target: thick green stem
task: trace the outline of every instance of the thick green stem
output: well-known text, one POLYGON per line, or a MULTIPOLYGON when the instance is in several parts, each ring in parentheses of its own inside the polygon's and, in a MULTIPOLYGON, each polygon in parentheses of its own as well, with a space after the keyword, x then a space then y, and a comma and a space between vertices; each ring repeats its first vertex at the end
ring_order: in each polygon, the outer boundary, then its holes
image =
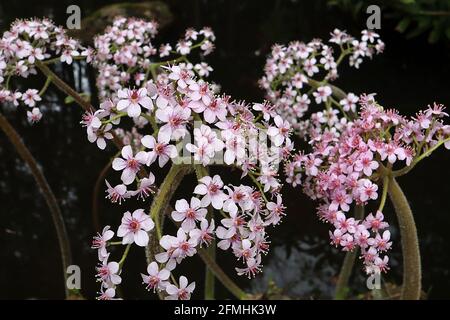
MULTIPOLYGON (((356 259, 359 250, 356 248, 352 251, 347 252, 342 265, 338 278, 336 285, 335 296, 335 300, 342 300, 346 298, 348 294, 349 289, 348 285, 349 281, 356 259)), ((355 208, 355 219, 360 220, 364 218, 364 206, 357 205, 355 208)))
MULTIPOLYGON (((205 274, 205 287, 204 292, 205 296, 205 300, 214 300, 215 294, 215 277, 212 271, 206 265, 205 274)), ((199 164, 195 166, 196 175, 198 180, 204 177, 209 175, 208 169, 199 164)), ((209 246, 206 251, 210 258, 215 261, 216 257, 215 241, 213 240, 209 246)), ((212 207, 209 207, 208 212, 208 218, 211 219, 213 218, 213 211, 212 207)))
POLYGON ((191 172, 193 166, 183 165, 178 165, 172 164, 172 165, 169 171, 161 185, 158 192, 155 196, 150 209, 150 217, 154 220, 156 232, 149 232, 150 241, 146 249, 146 253, 147 263, 151 263, 154 259, 154 255, 159 246, 159 240, 162 235, 162 224, 165 212, 169 206, 170 199, 180 184, 184 176, 191 172))
POLYGON ((398 220, 400 230, 403 260, 403 285, 401 295, 401 299, 406 300, 415 300, 420 299, 421 289, 421 265, 420 252, 416 227, 412 211, 409 205, 406 197, 394 177, 390 177, 388 192, 395 209, 398 220))
POLYGON ((25 145, 16 131, 2 114, 0 114, 0 126, 23 160, 28 166, 41 192, 45 199, 50 211, 57 235, 61 254, 64 282, 65 294, 68 298, 70 294, 66 284, 67 278, 67 269, 70 264, 71 266, 71 255, 70 244, 63 218, 55 196, 32 154, 25 145))

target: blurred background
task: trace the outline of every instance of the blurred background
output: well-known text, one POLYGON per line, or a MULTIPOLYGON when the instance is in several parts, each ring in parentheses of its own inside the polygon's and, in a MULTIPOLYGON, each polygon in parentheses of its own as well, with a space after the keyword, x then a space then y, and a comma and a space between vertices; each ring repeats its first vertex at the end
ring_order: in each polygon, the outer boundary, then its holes
MULTIPOLYGON (((377 3, 382 8, 381 37, 386 44, 385 52, 362 64, 359 71, 343 66, 336 84, 344 90, 359 94, 376 92, 378 101, 384 106, 397 108, 404 114, 412 114, 435 101, 450 106, 450 0, 400 0, 380 1, 322 0, 308 1, 294 0, 254 1, 234 0, 184 0, 123 2, 98 0, 90 1, 76 1, 82 10, 82 29, 73 34, 90 44, 93 34, 100 33, 116 14, 153 18, 160 22, 161 28, 156 43, 176 42, 188 27, 211 26, 217 35, 216 50, 206 60, 215 69, 210 78, 221 85, 223 90, 235 98, 261 102, 265 94, 258 88, 257 81, 262 75, 265 59, 273 43, 286 43, 292 40, 308 41, 315 37, 328 39, 330 31, 337 27, 357 36, 366 26, 366 6, 377 3)), ((115 152, 112 148, 102 152, 87 141, 85 131, 80 125, 81 109, 73 104, 65 104, 63 95, 51 88, 44 102, 44 119, 32 127, 26 121, 25 108, 10 110, 0 106, 0 110, 18 131, 40 165, 59 201, 70 236, 74 263, 82 268, 82 295, 92 299, 99 289, 94 277, 97 255, 90 247, 91 238, 97 230, 93 218, 93 189, 100 172, 115 152)), ((58 244, 48 209, 32 177, 5 136, 0 135, 0 299, 64 298, 58 244)), ((300 190, 285 186, 283 192, 288 214, 282 224, 271 230, 272 251, 264 260, 264 273, 252 281, 234 276, 235 259, 230 253, 220 254, 219 261, 246 291, 261 292, 270 298, 320 299, 332 297, 337 275, 344 256, 328 244, 328 226, 319 222, 315 214, 315 204, 301 194, 300 190)), ((423 262, 423 289, 429 299, 450 299, 450 187, 449 152, 440 150, 399 181, 411 204, 417 223, 423 262)), ((67 7, 75 2, 71 0, 45 1, 10 1, 0 0, 0 32, 5 32, 16 18, 49 17, 58 24, 65 25, 67 7)), ((151 299, 156 296, 145 291, 139 274, 147 269, 143 250, 132 250, 126 264, 122 290, 125 298, 151 299)), ((401 283, 401 257, 399 236, 392 207, 388 205, 385 218, 392 224, 394 246, 391 254, 391 271, 382 279, 395 292, 397 284, 401 283)), ((117 226, 123 210, 103 199, 103 187, 97 200, 100 224, 117 226)), ((195 280, 198 286, 194 298, 202 298, 203 266, 197 257, 184 264, 189 280, 195 280)), ((351 298, 364 298, 367 291, 360 263, 357 263, 351 281, 351 298)), ((65 80, 75 86, 75 72, 81 72, 78 63, 63 69, 65 80)), ((94 91, 95 73, 88 69, 85 77, 94 91)), ((231 298, 228 292, 218 284, 217 298, 231 298)), ((177 192, 181 196, 191 193, 191 186, 187 184, 177 192)), ((140 206, 127 201, 127 210, 140 206)))

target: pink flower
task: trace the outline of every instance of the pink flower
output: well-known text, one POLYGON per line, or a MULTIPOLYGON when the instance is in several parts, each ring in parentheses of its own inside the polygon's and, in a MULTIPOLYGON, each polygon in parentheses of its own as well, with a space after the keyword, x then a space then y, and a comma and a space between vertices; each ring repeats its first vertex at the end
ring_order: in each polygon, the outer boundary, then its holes
POLYGON ((373 170, 375 170, 379 167, 379 163, 377 161, 373 160, 373 154, 370 150, 360 155, 359 159, 355 162, 354 169, 354 170, 359 172, 363 171, 366 176, 371 176, 373 172, 373 170))
POLYGON ((200 228, 196 228, 190 231, 189 234, 190 238, 196 239, 196 240, 200 245, 201 247, 204 243, 207 246, 209 246, 214 238, 214 234, 215 224, 213 218, 208 226, 208 220, 204 219, 202 219, 200 224, 200 228))
POLYGON ((36 123, 40 121, 42 117, 42 113, 41 112, 38 108, 34 107, 31 111, 27 111, 27 115, 28 121, 32 124, 36 123))
POLYGON ((147 232, 152 230, 154 227, 154 222, 149 216, 145 214, 143 209, 136 209, 132 215, 129 211, 125 212, 120 225, 117 232, 117 237, 123 237, 122 242, 124 244, 132 244, 133 242, 142 247, 147 246, 149 239, 147 232))
POLYGON ((114 235, 114 232, 110 230, 110 226, 105 226, 101 234, 99 232, 93 239, 91 248, 94 249, 98 249, 98 256, 99 260, 102 260, 108 256, 108 254, 106 248, 107 241, 111 239, 114 235))
POLYGON ((148 156, 146 152, 142 151, 138 152, 134 157, 133 152, 131 146, 127 145, 122 148, 121 154, 123 158, 115 158, 113 161, 112 166, 114 170, 119 171, 123 170, 121 177, 121 179, 125 185, 131 184, 134 180, 138 171, 140 170, 141 165, 146 164, 148 156))
POLYGON ((205 121, 209 123, 214 123, 216 120, 216 118, 222 121, 225 121, 226 117, 228 111, 227 110, 226 103, 220 99, 213 99, 206 107, 203 113, 205 121))
POLYGON ((266 224, 268 224, 277 225, 281 219, 285 214, 284 212, 285 208, 283 204, 282 203, 282 199, 280 195, 277 195, 277 202, 268 202, 266 206, 268 210, 268 214, 266 218, 266 224))
POLYGON ((171 215, 174 220, 178 222, 182 222, 181 227, 185 232, 188 232, 195 228, 196 224, 196 221, 200 221, 206 217, 207 211, 205 208, 201 208, 201 201, 198 199, 193 197, 190 202, 190 206, 185 199, 177 200, 175 206, 176 211, 172 211, 171 215))
POLYGON ((204 195, 201 201, 202 206, 207 207, 210 203, 217 210, 221 209, 225 200, 229 197, 222 191, 223 183, 219 175, 216 175, 212 178, 209 176, 204 177, 199 180, 200 184, 195 187, 194 194, 204 195))
POLYGON ((370 199, 374 200, 378 198, 377 189, 378 191, 378 186, 367 179, 363 179, 359 181, 360 186, 358 190, 359 190, 359 198, 361 202, 365 202, 369 200, 370 199))
POLYGON ((328 86, 322 86, 318 87, 316 92, 313 92, 313 96, 315 97, 315 101, 318 105, 319 104, 323 102, 326 102, 328 97, 331 95, 332 91, 330 87, 328 86))
POLYGON ((152 135, 145 135, 141 140, 141 142, 146 148, 153 149, 148 153, 147 166, 150 166, 158 157, 158 163, 161 168, 171 159, 178 157, 178 152, 175 145, 168 144, 167 142, 160 141, 160 137, 158 135, 158 143, 152 135))
POLYGON ((380 252, 388 250, 391 248, 392 242, 388 241, 390 240, 390 234, 389 230, 385 230, 382 236, 379 234, 376 235, 372 245, 380 252))
POLYGON ((148 177, 149 178, 145 177, 140 181, 139 188, 133 192, 133 196, 137 195, 137 199, 142 198, 142 201, 143 200, 151 194, 149 193, 154 193, 156 192, 156 188, 154 184, 155 180, 155 176, 150 172, 148 177))
POLYGON ((177 237, 174 239, 175 241, 171 243, 173 248, 174 248, 173 252, 172 257, 177 259, 179 260, 184 258, 188 256, 190 257, 194 255, 197 251, 195 248, 197 245, 197 239, 191 238, 188 241, 185 231, 181 228, 179 228, 177 232, 177 237))
POLYGON ((343 233, 349 232, 350 233, 355 233, 356 229, 356 222, 354 218, 350 218, 348 220, 345 215, 341 212, 338 212, 336 216, 336 220, 333 225, 343 233))
POLYGON ((195 288, 195 282, 192 282, 192 283, 188 285, 188 279, 184 276, 180 276, 179 281, 179 288, 176 286, 172 284, 168 284, 166 288, 166 293, 167 291, 168 295, 165 299, 166 300, 189 300, 191 295, 195 288))
POLYGON ((377 211, 375 216, 371 213, 366 217, 363 223, 366 227, 371 229, 376 232, 386 228, 390 225, 386 222, 382 220, 384 220, 384 216, 382 212, 381 211, 377 211))
POLYGON ((153 108, 153 104, 151 99, 147 95, 147 90, 144 88, 135 90, 125 89, 118 91, 118 98, 120 99, 117 105, 117 110, 121 111, 123 110, 127 110, 128 116, 133 117, 138 117, 141 113, 141 106, 151 111, 153 108))
POLYGON ((261 262, 261 255, 258 255, 254 258, 250 258, 246 260, 246 267, 244 268, 235 268, 236 271, 238 275, 246 275, 250 279, 260 272, 262 267, 261 262))
POLYGON ((130 195, 127 191, 127 187, 123 184, 120 184, 114 187, 111 186, 107 180, 105 180, 105 182, 108 188, 106 191, 109 194, 105 197, 109 199, 110 199, 112 203, 119 202, 120 205, 122 201, 123 200, 130 197, 130 195))
POLYGON ((282 121, 284 120, 279 116, 275 116, 274 120, 276 127, 272 126, 269 127, 267 133, 272 139, 272 140, 277 147, 281 146, 285 140, 289 135, 290 127, 289 122, 286 120, 282 121))
POLYGON ((99 291, 100 296, 96 298, 98 299, 96 300, 118 300, 114 298, 116 293, 116 290, 113 288, 109 288, 105 290, 104 289, 102 286, 100 293, 99 291))
POLYGON ((147 290, 153 290, 154 292, 158 289, 159 290, 164 290, 169 282, 165 281, 170 277, 170 273, 167 269, 163 268, 160 271, 156 262, 152 262, 147 266, 147 271, 148 275, 141 274, 143 282, 146 286, 147 290))
POLYGON ((168 106, 163 109, 158 109, 156 112, 156 117, 165 124, 161 127, 158 133, 158 141, 168 143, 172 139, 178 140, 180 138, 184 137, 186 133, 186 124, 190 116, 190 108, 183 108, 178 105, 176 107, 172 107, 168 106))

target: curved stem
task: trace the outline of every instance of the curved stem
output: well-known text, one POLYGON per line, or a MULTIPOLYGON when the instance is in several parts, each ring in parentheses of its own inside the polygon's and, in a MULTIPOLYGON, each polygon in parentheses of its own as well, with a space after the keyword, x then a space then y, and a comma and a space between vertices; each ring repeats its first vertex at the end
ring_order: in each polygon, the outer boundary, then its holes
POLYGON ((37 60, 35 64, 38 69, 45 75, 50 78, 52 83, 56 85, 59 89, 69 96, 70 96, 86 111, 92 110, 94 109, 91 104, 87 101, 79 94, 68 85, 53 72, 48 66, 37 60))
MULTIPOLYGON (((349 287, 348 286, 349 281, 359 249, 355 248, 354 250, 346 253, 340 272, 338 278, 336 285, 335 294, 335 300, 344 300, 347 296, 349 287)), ((355 219, 360 220, 364 218, 364 206, 357 205, 355 208, 355 219)))
POLYGON ((150 209, 150 217, 154 220, 156 232, 149 232, 150 241, 146 249, 146 258, 148 264, 152 262, 154 258, 154 255, 157 251, 159 244, 159 240, 162 235, 162 224, 165 212, 169 206, 170 199, 182 180, 184 176, 188 174, 192 170, 192 166, 184 165, 178 165, 172 164, 172 165, 169 171, 161 185, 158 192, 155 196, 150 209))
MULTIPOLYGON (((205 276, 205 287, 204 292, 205 296, 205 300, 213 300, 215 296, 215 277, 213 272, 206 265, 205 276)), ((208 169, 200 164, 195 166, 196 176, 197 174, 197 181, 204 177, 209 175, 208 169)), ((216 256, 215 240, 213 240, 206 250, 206 252, 211 259, 215 262, 216 256)), ((212 207, 208 207, 208 218, 211 219, 214 217, 214 213, 212 207)))
POLYGON ((395 209, 399 224, 401 239, 403 262, 403 285, 401 295, 401 299, 410 300, 416 300, 420 298, 421 288, 421 265, 420 252, 416 227, 412 211, 409 205, 406 197, 394 177, 390 177, 388 192, 395 209))
POLYGON ((70 294, 66 284, 67 278, 67 269, 70 264, 71 266, 71 255, 70 244, 63 218, 55 196, 50 187, 46 179, 28 148, 25 145, 16 131, 2 114, 0 114, 0 126, 23 160, 28 166, 41 192, 45 199, 51 213, 52 218, 57 234, 62 262, 64 281, 65 294, 68 298, 70 294))
POLYGON ((204 262, 208 268, 233 295, 242 300, 250 297, 247 294, 235 284, 232 279, 228 277, 228 276, 212 258, 205 249, 198 249, 198 253, 200 257, 204 262))
POLYGON ((103 168, 100 173, 96 181, 93 192, 92 199, 92 214, 93 224, 95 229, 98 233, 101 229, 100 219, 99 218, 98 201, 100 190, 102 186, 105 179, 106 175, 111 167, 112 162, 115 157, 115 156, 111 158, 111 159, 103 168))

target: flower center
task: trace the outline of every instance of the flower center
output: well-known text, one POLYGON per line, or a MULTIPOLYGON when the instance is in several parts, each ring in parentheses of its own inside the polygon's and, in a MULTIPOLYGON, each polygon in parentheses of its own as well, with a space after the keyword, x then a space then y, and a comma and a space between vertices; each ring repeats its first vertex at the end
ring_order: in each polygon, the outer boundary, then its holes
POLYGON ((133 219, 130 223, 129 226, 131 230, 135 232, 139 230, 140 230, 140 224, 137 220, 133 219))

